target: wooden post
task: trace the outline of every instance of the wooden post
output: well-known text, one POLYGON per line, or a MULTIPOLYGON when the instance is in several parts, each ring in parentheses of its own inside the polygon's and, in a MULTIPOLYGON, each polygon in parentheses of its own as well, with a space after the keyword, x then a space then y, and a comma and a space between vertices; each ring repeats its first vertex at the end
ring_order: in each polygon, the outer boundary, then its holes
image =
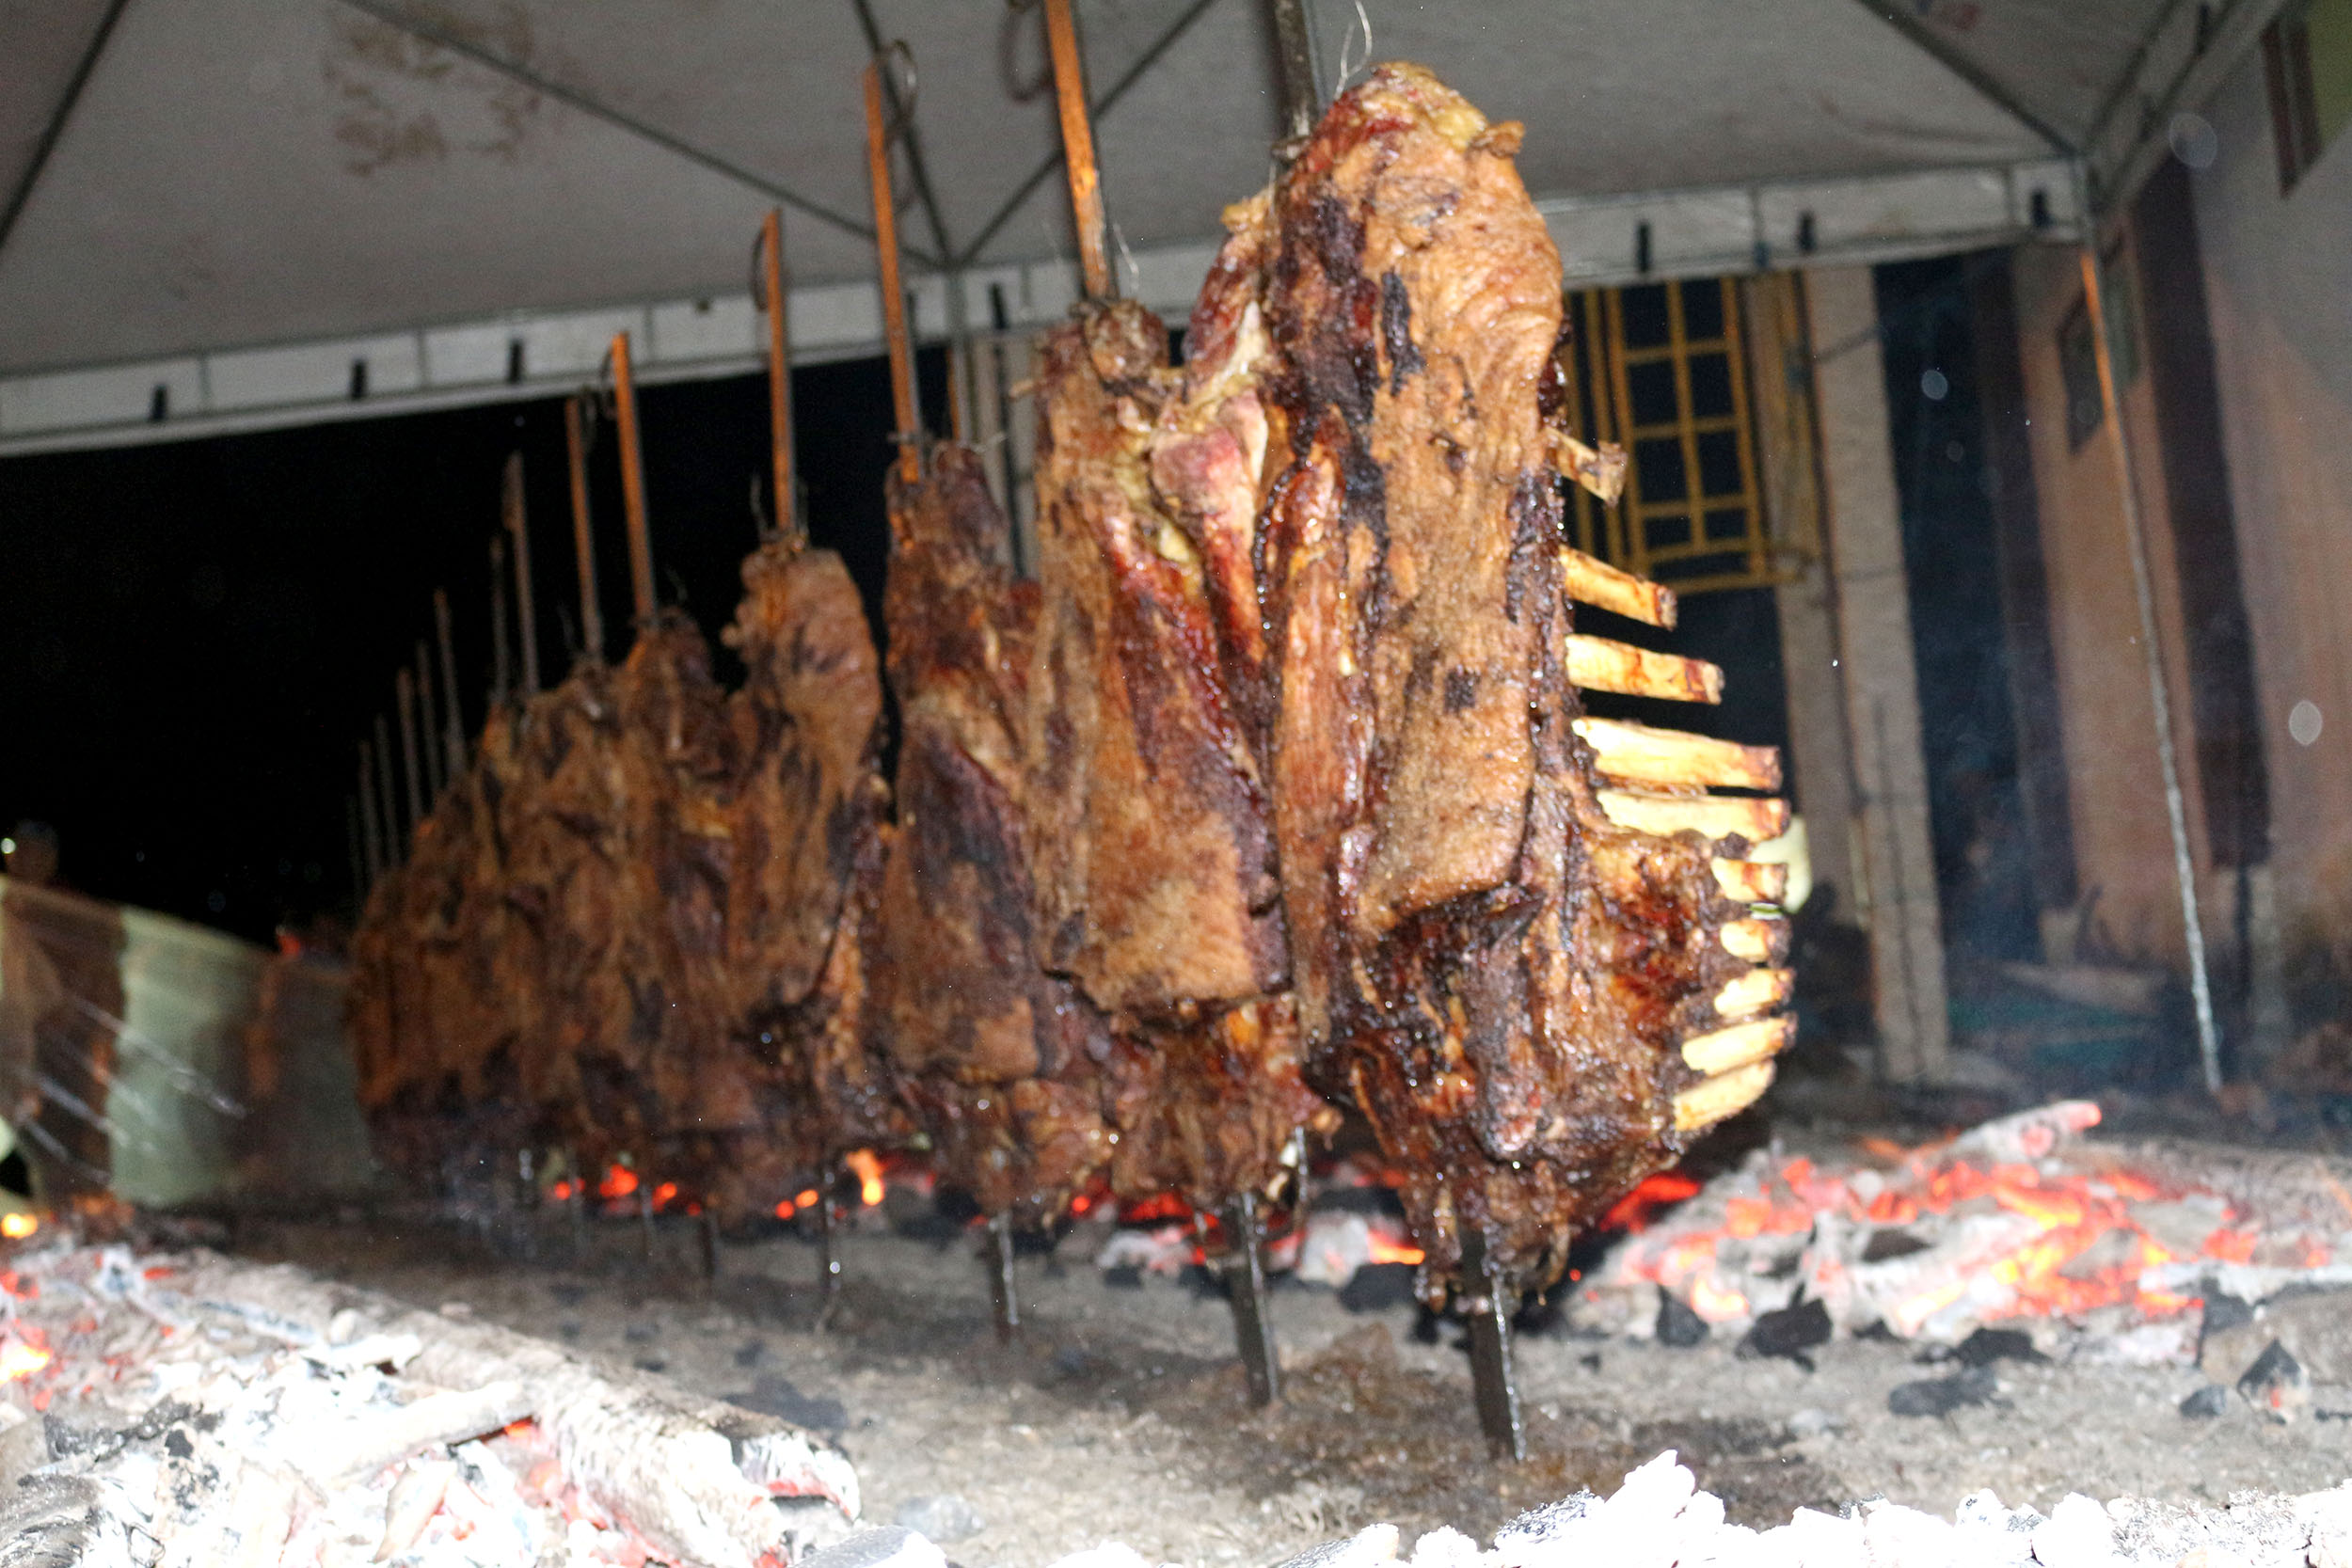
POLYGON ((612 358, 635 618, 641 629, 652 626, 657 606, 638 420, 627 332, 612 339, 612 358))
POLYGON ((491 705, 495 707, 502 706, 509 701, 511 683, 507 622, 506 551, 504 534, 496 534, 490 539, 492 668, 491 705))
POLYGON ((771 209, 762 230, 762 273, 768 314, 769 366, 774 527, 786 538, 797 541, 803 537, 797 512, 792 422, 788 327, 788 300, 784 264, 781 209, 771 209))
POLYGON ((1104 300, 1115 297, 1116 290, 1105 249, 1105 223, 1080 53, 1069 0, 1045 0, 1046 25, 1056 82, 1060 124, 1085 293, 1089 299, 1104 300))
POLYGON ((454 664, 452 615, 446 590, 437 588, 434 596, 438 651, 443 677, 444 729, 447 776, 453 783, 463 773, 468 763, 463 713, 454 664))
POLYGON ((581 631, 584 652, 591 660, 601 662, 606 653, 594 542, 587 472, 582 397, 575 396, 565 403, 565 429, 576 559, 581 610, 581 631))
POLYGON ((374 719, 374 751, 379 776, 386 845, 386 862, 388 868, 396 866, 402 859, 403 842, 399 822, 398 796, 395 784, 389 727, 384 715, 380 713, 374 719))
POLYGON ((2137 483, 2114 374, 2099 268, 2093 244, 2085 244, 2079 254, 2104 414, 2122 507, 2141 636, 2139 640, 2150 687, 2155 747, 2166 803, 2175 874, 2183 913, 2193 1007, 2204 1083, 2211 1093, 2222 1088, 2218 1031, 2214 1010, 2183 791, 2137 483))
POLYGON ((386 869, 382 829, 377 811, 373 747, 369 740, 359 742, 358 776, 361 831, 365 865, 365 880, 357 891, 362 899, 386 869))
POLYGON ((413 850, 416 833, 426 813, 423 783, 420 762, 415 717, 415 696, 412 673, 404 666, 396 673, 395 695, 401 739, 402 759, 407 790, 409 842, 413 850))
POLYGON ((527 699, 540 689, 535 615, 521 453, 512 452, 505 466, 503 486, 503 515, 505 529, 513 546, 521 663, 522 693, 527 699))
POLYGON ((900 480, 909 485, 919 482, 922 469, 921 429, 900 273, 895 203, 891 186, 888 135, 881 79, 882 61, 878 58, 866 65, 864 81, 870 182, 875 217, 881 290, 893 387, 900 480))
POLYGON ((440 748, 436 709, 435 684, 428 643, 421 637, 414 645, 420 743, 430 799, 437 800, 449 782, 440 748))

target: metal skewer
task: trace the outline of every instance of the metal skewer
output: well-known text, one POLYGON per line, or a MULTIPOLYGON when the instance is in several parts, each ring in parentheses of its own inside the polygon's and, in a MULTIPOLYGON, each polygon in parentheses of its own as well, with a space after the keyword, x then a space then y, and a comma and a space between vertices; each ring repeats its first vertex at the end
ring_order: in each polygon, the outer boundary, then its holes
POLYGON ((511 453, 505 466, 502 496, 504 527, 513 546, 519 641, 521 650, 522 693, 526 699, 537 693, 540 688, 535 615, 521 452, 511 453))
POLYGON ((1262 1239, 1256 1194, 1246 1192, 1229 1201, 1220 1218, 1229 1246, 1223 1263, 1242 1357, 1252 1404, 1263 1407, 1275 1403, 1282 1398, 1278 1347, 1267 1312, 1267 1293, 1261 1249, 1262 1239))
POLYGON ((1015 1252, 1010 1213, 1000 1213, 988 1219, 983 1255, 989 1273, 995 1326, 998 1339, 1009 1341, 1018 1335, 1021 1325, 1015 1274, 1015 1252))
POLYGON ((628 335, 624 331, 613 338, 611 350, 635 615, 641 630, 652 627, 657 610, 655 581, 628 335))
POLYGON ((1516 1386, 1510 1337, 1516 1293, 1502 1265, 1490 1257, 1484 1233, 1466 1227, 1462 1234, 1462 1275, 1476 1407, 1480 1424, 1494 1456, 1517 1461, 1525 1458, 1524 1435, 1516 1386))
POLYGON ((428 809, 419 758, 412 673, 404 666, 395 674, 395 694, 401 737, 402 757, 407 788, 409 842, 413 851, 417 832, 428 809))
POLYGON ((434 597, 437 647, 443 679, 445 772, 453 782, 465 770, 467 760, 465 723, 454 663, 452 614, 446 590, 436 588, 434 597))
POLYGON ((880 281, 891 370, 900 481, 911 485, 919 482, 922 474, 921 427, 906 315, 889 160, 892 128, 886 120, 882 82, 882 56, 868 62, 864 75, 869 172, 875 217, 880 281))
POLYGON ((504 707, 511 694, 510 645, 507 623, 506 548, 504 535, 497 534, 490 539, 492 674, 490 701, 493 708, 504 707))
POLYGON ((583 655, 593 662, 601 662, 606 653, 594 541, 588 481, 582 397, 575 396, 565 401, 564 420, 575 551, 580 605, 583 655))
POLYGON ((1117 294, 1105 249, 1105 220, 1085 86, 1082 60, 1069 0, 1045 0, 1045 19, 1056 83, 1058 112, 1085 292, 1089 299, 1105 300, 1117 294))
POLYGON ((761 277, 767 311, 774 527, 783 537, 798 543, 805 537, 797 511, 790 377, 787 297, 784 266, 781 209, 771 209, 763 225, 761 240, 761 277))

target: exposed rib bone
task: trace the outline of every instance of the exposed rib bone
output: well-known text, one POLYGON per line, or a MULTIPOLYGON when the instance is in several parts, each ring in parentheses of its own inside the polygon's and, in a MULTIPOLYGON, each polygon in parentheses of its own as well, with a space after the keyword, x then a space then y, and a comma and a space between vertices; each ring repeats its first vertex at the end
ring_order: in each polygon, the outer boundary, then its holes
POLYGON ((1722 928, 1721 941, 1724 949, 1734 957, 1758 963, 1776 963, 1785 958, 1788 930, 1786 920, 1754 917, 1728 923, 1722 928))
POLYGON ((1572 634, 1565 640, 1568 680, 1577 687, 1635 696, 1712 704, 1721 702, 1724 676, 1720 668, 1706 661, 1647 651, 1605 639, 1572 634))
POLYGON ((1733 860, 1718 858, 1712 862, 1712 868, 1724 895, 1738 902, 1780 904, 1786 895, 1788 869, 1785 863, 1733 860))
POLYGON ((1594 750, 1600 771, 1611 778, 1641 784, 1772 790, 1782 785, 1780 760, 1777 748, 1747 745, 1627 721, 1586 717, 1573 721, 1572 727, 1594 750))
POLYGON ((1555 428, 1551 432, 1554 461, 1562 472, 1609 506, 1617 503, 1624 489, 1628 458, 1624 447, 1613 442, 1604 442, 1597 450, 1565 432, 1555 428))
POLYGON ((1696 797, 1656 795, 1626 790, 1602 789, 1596 792, 1600 806, 1613 822, 1634 831, 1667 836, 1689 829, 1713 840, 1739 835, 1758 843, 1777 836, 1788 827, 1788 808, 1784 800, 1748 797, 1696 797))
POLYGON ((1652 626, 1671 629, 1677 624, 1677 597, 1671 590, 1611 565, 1573 548, 1562 547, 1558 553, 1565 592, 1569 597, 1652 626))
POLYGON ((1686 1064, 1695 1070, 1711 1076, 1763 1061, 1784 1050, 1793 1037, 1795 1022, 1785 1015, 1741 1022, 1686 1040, 1681 1048, 1686 1064))
POLYGON ((1754 1102, 1772 1082, 1773 1063, 1764 1059, 1701 1082, 1679 1093, 1674 1101, 1677 1131, 1689 1132, 1708 1127, 1733 1116, 1754 1102))
POLYGON ((1788 1000, 1793 990, 1793 973, 1787 969, 1758 969, 1739 976, 1724 985, 1715 999, 1715 1012, 1724 1020, 1740 1019, 1780 1006, 1788 1000))

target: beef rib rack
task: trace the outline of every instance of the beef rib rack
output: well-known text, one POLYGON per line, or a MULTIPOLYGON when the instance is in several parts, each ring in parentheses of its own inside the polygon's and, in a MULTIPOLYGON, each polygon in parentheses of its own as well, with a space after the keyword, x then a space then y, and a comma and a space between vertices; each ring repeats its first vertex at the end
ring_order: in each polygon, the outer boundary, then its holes
POLYGON ((1776 787, 1771 753, 1584 716, 1577 687, 1712 701, 1721 688, 1712 667, 1573 633, 1570 601, 1581 598, 1670 625, 1672 595, 1564 548, 1559 487, 1564 443, 1545 391, 1564 326, 1558 255, 1513 166, 1520 128, 1492 123, 1420 67, 1389 64, 1341 97, 1266 197, 1240 205, 1192 323, 1184 412, 1163 428, 1155 466, 1208 572, 1234 711, 1247 717, 1268 798, 1307 1073, 1319 1090, 1359 1105, 1405 1178, 1404 1197, 1438 1294, 1472 1257, 1524 1285, 1557 1277, 1571 1235, 1645 1174, 1674 1163, 1697 1132, 1759 1095, 1790 1026, 1767 1013, 1787 994, 1787 975, 1751 966, 1780 952, 1779 922, 1755 919, 1740 898, 1770 895, 1777 872, 1737 858, 1786 823, 1780 801, 1707 794, 1708 786, 1776 787))

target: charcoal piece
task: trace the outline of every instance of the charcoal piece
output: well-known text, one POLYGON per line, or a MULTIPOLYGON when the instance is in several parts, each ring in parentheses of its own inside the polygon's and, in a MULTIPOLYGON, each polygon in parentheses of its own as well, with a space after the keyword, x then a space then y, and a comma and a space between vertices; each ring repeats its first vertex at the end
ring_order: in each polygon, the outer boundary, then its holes
POLYGON ((2309 1373, 2281 1341, 2274 1338, 2237 1380, 2237 1390, 2249 1403, 2276 1422, 2292 1423, 2311 1400, 2309 1373))
POLYGON ((1985 1404, 1998 1392, 1998 1380, 1990 1366, 1978 1366, 1946 1377, 1915 1381, 1897 1386, 1888 1395, 1887 1407, 1891 1414, 1908 1417, 1942 1417, 1964 1407, 1985 1404))
POLYGON ((722 1396, 730 1403, 836 1437, 849 1425, 846 1408, 840 1401, 828 1397, 804 1395, 787 1378, 772 1373, 759 1375, 751 1390, 722 1396))
POLYGON ((1104 1270, 1104 1283, 1107 1288, 1120 1290, 1141 1290, 1144 1284, 1141 1267, 1136 1264, 1120 1264, 1104 1270))
POLYGON ((1407 1305, 1414 1299, 1415 1266, 1400 1262, 1378 1262, 1360 1265, 1337 1293, 1342 1307, 1352 1312, 1377 1312, 1407 1305))
POLYGON ((1709 1338, 1710 1325, 1691 1307, 1673 1293, 1661 1287, 1655 1331, 1658 1341, 1672 1348, 1692 1348, 1709 1338))
POLYGON ((1834 1328, 1825 1305, 1817 1300, 1807 1300, 1759 1315, 1739 1345, 1737 1353, 1741 1358, 1774 1357, 1790 1359, 1811 1371, 1813 1365, 1807 1352, 1830 1341, 1834 1328))
POLYGON ((739 1367, 747 1369, 755 1365, 764 1355, 767 1348, 764 1340, 753 1339, 742 1343, 734 1354, 734 1363, 739 1367))
POLYGON ((1930 1243, 1900 1227, 1886 1227, 1874 1231, 1861 1253, 1860 1260, 1865 1263, 1875 1263, 1894 1259, 1929 1249, 1930 1243))
POLYGON ((2028 1363, 2043 1363, 2049 1359, 2035 1347, 2029 1335, 2022 1330, 1983 1328, 1979 1327, 1954 1348, 1951 1357, 1968 1368, 1986 1367, 2002 1360, 2028 1363))
POLYGON ((2223 1332, 2253 1321, 2254 1311, 2252 1305, 2235 1296, 2216 1291, 2205 1293, 2201 1324, 2201 1338, 2223 1332))
POLYGON ((2227 1408, 2228 1389, 2217 1384, 2207 1384, 2189 1395, 2181 1402, 2178 1408, 2182 1417, 2193 1419, 2206 1419, 2217 1418, 2224 1414, 2227 1408))

